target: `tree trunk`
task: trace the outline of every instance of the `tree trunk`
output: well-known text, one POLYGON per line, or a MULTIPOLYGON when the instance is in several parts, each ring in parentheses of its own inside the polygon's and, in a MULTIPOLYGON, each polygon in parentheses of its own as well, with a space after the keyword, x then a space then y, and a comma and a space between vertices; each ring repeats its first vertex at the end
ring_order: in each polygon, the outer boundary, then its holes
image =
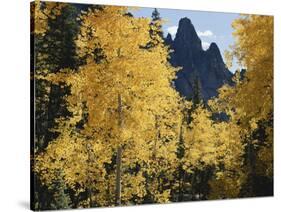
MULTIPOLYGON (((117 148, 116 166, 116 184, 115 199, 115 203, 117 206, 121 205, 121 181, 122 157, 122 146, 119 144, 117 148)), ((118 94, 118 111, 119 117, 118 124, 121 130, 123 128, 123 124, 122 109, 122 98, 120 94, 118 94)))
POLYGON ((92 157, 90 149, 89 143, 86 143, 86 148, 88 157, 87 164, 87 193, 90 201, 89 203, 90 207, 93 207, 92 196, 92 175, 91 166, 90 168, 92 161, 92 157))
POLYGON ((117 164, 116 173, 116 192, 115 196, 116 202, 115 204, 118 206, 119 205, 121 205, 121 171, 122 165, 121 167, 122 163, 121 165, 122 150, 121 146, 118 146, 117 151, 116 166, 117 164))
POLYGON ((248 162, 249 172, 248 176, 249 190, 248 188, 249 196, 251 197, 255 196, 254 191, 254 185, 255 169, 255 161, 256 159, 253 145, 251 140, 249 138, 247 142, 248 146, 248 150, 247 152, 248 162))
POLYGON ((155 119, 155 124, 156 136, 154 141, 153 152, 152 159, 154 160, 156 159, 157 147, 157 141, 158 141, 160 137, 159 126, 158 120, 159 120, 158 116, 156 114, 155 119))

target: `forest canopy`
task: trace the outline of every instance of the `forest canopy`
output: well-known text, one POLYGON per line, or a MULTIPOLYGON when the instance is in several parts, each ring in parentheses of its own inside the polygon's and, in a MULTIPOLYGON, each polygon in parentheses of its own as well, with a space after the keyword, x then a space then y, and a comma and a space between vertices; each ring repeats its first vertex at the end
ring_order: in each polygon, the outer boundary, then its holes
POLYGON ((236 58, 245 69, 234 74, 232 84, 225 84, 218 91, 218 95, 206 102, 201 98, 199 86, 195 87, 192 99, 185 98, 176 91, 173 84, 181 67, 176 67, 170 64, 171 51, 164 38, 162 26, 163 21, 156 8, 152 14, 152 18, 138 18, 133 16, 125 6, 78 5, 63 3, 34 1, 31 5, 31 40, 34 46, 34 51, 31 56, 34 67, 32 81, 35 87, 34 99, 35 111, 35 135, 32 150, 32 171, 35 189, 33 193, 33 209, 38 210, 129 205, 215 199, 222 199, 273 195, 273 16, 242 15, 233 22, 235 43, 227 54, 230 61, 236 58))

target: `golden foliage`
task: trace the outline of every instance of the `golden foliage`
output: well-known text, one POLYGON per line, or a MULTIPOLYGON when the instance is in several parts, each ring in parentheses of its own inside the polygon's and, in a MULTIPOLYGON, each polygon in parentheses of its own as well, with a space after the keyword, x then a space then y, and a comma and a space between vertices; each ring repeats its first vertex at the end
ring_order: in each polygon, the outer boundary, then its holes
MULTIPOLYGON (((91 200, 100 205, 107 205, 111 203, 106 200, 104 186, 110 182, 105 176, 106 172, 104 165, 106 163, 110 164, 117 147, 121 145, 123 150, 122 159, 122 204, 129 204, 129 201, 134 195, 141 199, 145 194, 145 179, 142 173, 157 160, 157 169, 152 169, 156 175, 163 169, 168 170, 172 165, 175 159, 178 124, 180 115, 179 106, 179 96, 171 86, 171 82, 175 76, 175 70, 167 62, 168 51, 164 45, 156 46, 152 49, 144 49, 145 45, 150 41, 149 28, 149 20, 142 18, 132 18, 126 14, 126 7, 112 7, 108 6, 100 10, 89 10, 86 14, 82 14, 80 18, 82 22, 81 31, 76 42, 78 54, 82 57, 87 56, 87 64, 80 67, 78 72, 74 73, 68 70, 63 70, 57 74, 50 74, 44 78, 56 83, 64 82, 71 87, 71 95, 67 96, 68 110, 74 115, 68 120, 58 120, 61 133, 60 137, 51 143, 43 154, 37 157, 36 171, 41 173, 42 180, 49 184, 56 178, 55 169, 63 170, 64 178, 68 186, 72 188, 77 184, 82 188, 76 191, 81 192, 90 187, 94 189, 95 193, 91 200), (87 119, 81 130, 77 130, 75 125, 83 119, 83 105, 87 108, 87 119), (134 168, 138 164, 142 164, 141 171, 134 175, 126 174, 127 170, 134 168), (102 48, 103 60, 95 61, 97 55, 92 53, 98 48, 102 48), (120 94, 121 98, 122 111, 120 116, 118 97, 120 94), (95 184, 89 185, 89 176, 95 184), (118 124, 121 118, 122 127, 118 124)), ((170 192, 165 191, 155 194, 156 199, 162 202, 168 200, 170 192)))
MULTIPOLYGON (((72 115, 66 118, 57 119, 58 127, 52 130, 60 132, 59 137, 49 143, 48 147, 36 156, 34 169, 44 184, 51 188, 57 179, 62 179, 68 187, 75 191, 75 196, 88 191, 88 197, 80 201, 79 206, 87 207, 95 205, 100 206, 114 206, 116 172, 117 166, 115 161, 117 149, 122 148, 121 167, 121 203, 127 205, 132 204, 132 198, 137 203, 141 203, 146 196, 150 195, 154 202, 164 203, 170 201, 172 189, 177 189, 179 183, 173 178, 180 165, 188 175, 211 168, 213 173, 209 183, 211 190, 208 199, 237 197, 246 179, 243 161, 246 139, 250 140, 253 133, 258 130, 261 122, 269 119, 273 112, 273 18, 262 16, 244 16, 234 22, 235 34, 237 41, 233 51, 226 54, 230 61, 234 56, 247 68, 244 80, 239 74, 234 75, 235 86, 224 85, 220 90, 218 98, 212 99, 207 106, 202 104, 194 105, 179 97, 178 93, 171 87, 177 70, 168 63, 168 49, 159 35, 160 21, 151 26, 148 19, 128 16, 126 7, 105 6, 97 9, 90 9, 79 17, 81 27, 76 42, 77 55, 87 61, 77 71, 66 69, 49 75, 47 70, 42 70, 36 78, 56 84, 64 83, 71 88, 71 94, 66 96, 68 110, 72 115), (223 121, 214 120, 213 113, 224 113, 228 118, 223 121), (177 157, 178 145, 184 148, 183 158, 177 157), (153 45, 148 47, 148 43, 153 45)), ((53 19, 60 14, 63 4, 47 2, 43 5, 36 0, 35 7, 35 33, 43 36, 48 28, 48 19, 53 19)), ((257 159, 259 165, 256 171, 272 177, 273 147, 273 129, 269 123, 265 128, 266 136, 265 146, 259 145, 257 159)), ((185 182, 190 188, 193 182, 185 182)))
POLYGON ((35 1, 31 8, 31 14, 34 18, 34 33, 40 35, 44 35, 48 28, 48 19, 54 19, 59 15, 61 14, 61 10, 65 5, 65 4, 57 2, 42 2, 39 0, 35 0, 35 1))

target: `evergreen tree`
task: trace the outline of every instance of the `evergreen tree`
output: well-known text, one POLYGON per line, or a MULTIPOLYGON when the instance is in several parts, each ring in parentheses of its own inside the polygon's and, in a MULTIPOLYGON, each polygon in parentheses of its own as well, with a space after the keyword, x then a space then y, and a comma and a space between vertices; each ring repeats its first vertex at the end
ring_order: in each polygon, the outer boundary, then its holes
POLYGON ((53 201, 51 204, 51 209, 66 209, 71 207, 71 201, 70 196, 65 192, 67 192, 67 188, 64 181, 62 177, 62 171, 57 171, 56 173, 58 177, 57 176, 57 180, 54 183, 49 189, 53 190, 54 195, 53 201))
MULTIPOLYGON (((73 6, 69 4, 53 2, 45 2, 37 1, 31 5, 31 28, 31 32, 32 52, 35 53, 31 55, 33 63, 32 70, 35 66, 34 74, 36 78, 33 83, 35 90, 34 94, 35 104, 35 142, 33 151, 37 154, 45 150, 48 144, 58 135, 51 130, 56 126, 55 119, 59 117, 64 118, 70 114, 66 108, 64 97, 70 90, 63 84, 55 85, 42 78, 47 74, 59 72, 61 68, 65 68, 69 67, 73 69, 77 67, 76 48, 74 40, 79 29, 79 24, 76 20, 79 11, 73 6)), ((48 209, 53 205, 59 204, 60 200, 54 200, 62 195, 61 191, 56 192, 56 190, 47 188, 41 181, 38 175, 32 171, 34 183, 34 188, 37 193, 34 208, 39 210, 48 209)), ((69 208, 66 204, 60 207, 69 208)), ((63 186, 58 183, 57 186, 63 186)))
POLYGON ((147 44, 146 48, 151 48, 157 45, 162 44, 163 44, 164 40, 163 39, 162 20, 160 16, 160 14, 156 8, 155 8, 152 13, 151 19, 152 17, 152 19, 150 23, 150 27, 149 31, 151 39, 149 43, 147 44))
MULTIPOLYGON (((72 5, 61 3, 57 3, 51 8, 54 10, 60 10, 57 16, 51 18, 47 16, 47 26, 43 36, 40 34, 35 34, 35 59, 36 75, 40 76, 52 73, 58 73, 61 69, 66 68, 76 69, 78 67, 78 63, 76 53, 75 39, 79 29, 79 25, 76 20, 78 13, 77 9, 72 5)), ((56 85, 50 83, 43 79, 37 79, 35 84, 36 106, 36 133, 38 146, 41 150, 45 148, 51 140, 52 140, 58 135, 51 130, 56 126, 55 119, 60 117, 64 118, 70 115, 66 108, 65 103, 64 96, 69 93, 69 89, 63 83, 56 85)), ((48 5, 54 3, 44 2, 43 8, 50 6, 48 5)))
MULTIPOLYGON (((187 102, 182 103, 184 106, 182 110, 183 117, 180 130, 179 139, 177 150, 177 156, 179 163, 177 170, 176 177, 178 180, 178 187, 176 191, 174 191, 177 201, 184 201, 189 200, 194 197, 192 197, 192 193, 196 189, 195 180, 199 176, 195 176, 200 172, 195 172, 191 173, 186 171, 183 167, 186 159, 186 150, 191 147, 186 144, 184 136, 185 130, 189 127, 193 120, 194 114, 197 108, 202 104, 202 100, 200 82, 198 76, 194 77, 193 90, 193 96, 191 102, 187 102), (194 179, 192 182, 192 186, 190 183, 190 179, 194 179)), ((202 182, 199 181, 197 184, 202 182)))
POLYGON ((195 76, 193 85, 192 89, 193 93, 192 98, 192 102, 194 107, 198 106, 201 102, 202 103, 203 100, 201 92, 202 89, 201 88, 200 80, 198 76, 195 76))

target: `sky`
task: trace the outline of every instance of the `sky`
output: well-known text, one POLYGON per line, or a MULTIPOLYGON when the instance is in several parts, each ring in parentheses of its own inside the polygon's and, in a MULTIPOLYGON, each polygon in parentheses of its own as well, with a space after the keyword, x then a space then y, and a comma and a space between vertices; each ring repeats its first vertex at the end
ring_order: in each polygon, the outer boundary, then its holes
MULTIPOLYGON (((231 13, 212 12, 198 11, 182 10, 172 9, 157 9, 160 15, 165 22, 163 26, 164 35, 166 36, 168 32, 174 37, 177 30, 179 20, 184 17, 186 17, 190 19, 194 26, 196 31, 202 42, 202 47, 206 50, 209 46, 211 42, 215 42, 218 46, 220 50, 223 57, 224 57, 224 51, 230 48, 228 47, 234 43, 234 39, 232 35, 233 29, 231 26, 232 21, 240 16, 239 14, 231 13)), ((154 8, 140 8, 137 10, 129 10, 135 17, 151 17, 152 12, 154 8)), ((234 71, 240 67, 234 62, 232 67, 229 71, 236 72, 234 71)))

